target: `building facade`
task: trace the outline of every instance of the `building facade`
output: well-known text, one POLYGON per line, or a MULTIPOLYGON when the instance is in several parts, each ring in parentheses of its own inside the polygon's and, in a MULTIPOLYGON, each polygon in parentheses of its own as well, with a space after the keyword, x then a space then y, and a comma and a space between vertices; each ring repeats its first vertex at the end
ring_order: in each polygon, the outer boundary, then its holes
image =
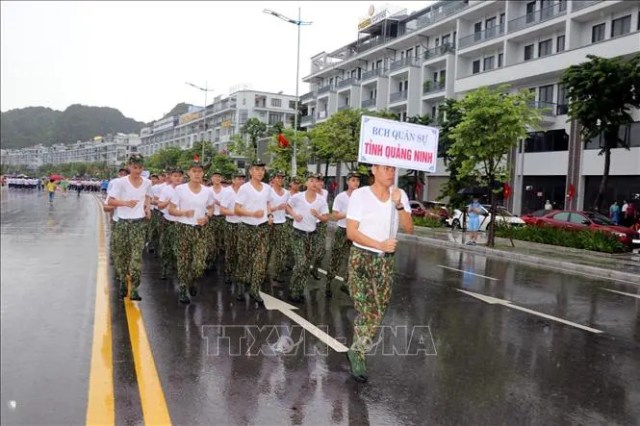
MULTIPOLYGON (((559 208, 585 208, 594 197, 604 168, 604 158, 598 155, 600 141, 581 141, 578 127, 568 120, 565 89, 559 83, 562 74, 568 67, 585 61, 588 54, 606 57, 629 57, 640 53, 640 0, 610 0, 454 1, 440 1, 415 13, 369 8, 370 15, 359 23, 358 40, 330 53, 323 52, 311 58, 311 74, 304 78, 311 90, 300 98, 309 114, 301 119, 302 126, 309 128, 324 121, 332 114, 344 108, 389 109, 403 120, 416 115, 436 117, 445 98, 462 98, 465 93, 483 86, 510 85, 510 90, 531 89, 535 94, 535 106, 541 109, 543 118, 540 131, 533 132, 510 155, 512 197, 507 203, 517 214, 541 208, 548 198, 559 208)), ((636 123, 620 131, 631 145, 631 150, 613 149, 609 198, 624 199, 640 192, 640 111, 633 112, 636 123)), ((448 178, 444 162, 440 159, 437 173, 428 176, 422 199, 435 199, 448 178)))
POLYGON ((140 136, 141 140, 140 152, 146 156, 151 155, 161 149, 174 146, 189 150, 195 143, 203 140, 213 145, 216 151, 227 151, 229 143, 235 134, 239 134, 241 129, 249 118, 256 118, 270 126, 282 121, 285 127, 290 127, 295 113, 295 96, 251 90, 238 90, 227 96, 217 96, 212 103, 204 108, 194 108, 185 114, 165 118, 154 122, 152 126, 142 129, 140 136))
POLYGON ((41 166, 47 164, 55 165, 69 163, 105 163, 111 167, 116 167, 125 161, 129 154, 137 151, 140 144, 140 135, 118 133, 114 135, 99 136, 90 141, 79 141, 73 144, 55 144, 49 147, 41 145, 26 148, 2 150, 2 164, 7 165, 24 167, 31 170, 35 170, 41 166))

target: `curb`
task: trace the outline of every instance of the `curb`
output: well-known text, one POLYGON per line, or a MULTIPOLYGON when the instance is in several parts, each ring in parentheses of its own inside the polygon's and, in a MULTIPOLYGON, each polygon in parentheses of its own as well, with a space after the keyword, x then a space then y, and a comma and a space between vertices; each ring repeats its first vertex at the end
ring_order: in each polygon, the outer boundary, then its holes
POLYGON ((564 272, 573 272, 587 275, 592 278, 597 278, 621 280, 634 284, 640 285, 640 277, 635 274, 597 267, 558 260, 517 253, 509 252, 482 246, 468 246, 457 243, 429 237, 398 233, 398 239, 408 241, 417 241, 425 243, 432 246, 450 248, 461 251, 487 255, 493 257, 504 259, 508 259, 522 263, 537 266, 544 266, 560 270, 564 272))

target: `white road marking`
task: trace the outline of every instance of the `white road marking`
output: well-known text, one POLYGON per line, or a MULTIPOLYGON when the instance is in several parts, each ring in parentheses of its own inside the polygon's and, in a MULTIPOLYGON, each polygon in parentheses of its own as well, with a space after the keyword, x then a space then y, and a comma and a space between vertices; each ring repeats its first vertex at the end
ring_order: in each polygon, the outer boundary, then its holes
POLYGON ((603 331, 579 324, 575 323, 556 317, 539 312, 526 308, 514 305, 509 301, 459 289, 456 290, 490 304, 499 304, 509 308, 518 310, 558 322, 587 331, 598 334, 603 332, 603 331))
POLYGON ((466 273, 464 274, 468 274, 476 276, 495 281, 500 281, 496 278, 490 277, 462 270, 446 266, 442 265, 437 265, 437 266, 442 268, 456 271, 466 273))
POLYGON ((265 308, 269 310, 277 310, 294 321, 317 338, 337 352, 347 352, 348 348, 308 321, 294 312, 297 308, 263 292, 259 292, 263 300, 264 300, 265 308))
POLYGON ((603 288, 601 288, 601 290, 622 295, 633 297, 639 299, 640 299, 640 295, 636 294, 629 293, 615 290, 603 288))

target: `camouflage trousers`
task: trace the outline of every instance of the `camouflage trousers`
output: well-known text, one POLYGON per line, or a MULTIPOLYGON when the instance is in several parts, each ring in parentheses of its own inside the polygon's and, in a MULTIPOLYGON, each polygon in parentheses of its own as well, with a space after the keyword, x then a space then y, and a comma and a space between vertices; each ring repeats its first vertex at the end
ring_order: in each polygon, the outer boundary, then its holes
POLYGON ((175 238, 175 227, 176 223, 162 218, 160 226, 160 252, 162 260, 162 267, 164 272, 166 273, 169 267, 176 265, 175 249, 174 250, 175 238))
POLYGON ((308 233, 294 229, 292 231, 291 243, 294 260, 294 266, 289 285, 290 293, 291 297, 297 297, 303 294, 310 272, 310 266, 313 259, 315 239, 317 235, 317 231, 313 233, 308 233))
POLYGON ((120 219, 115 225, 112 234, 113 253, 114 263, 117 278, 120 283, 124 283, 127 276, 130 276, 133 290, 140 286, 142 254, 144 249, 146 230, 148 223, 145 219, 131 220, 120 219))
POLYGON ((326 253, 326 244, 327 228, 328 224, 324 222, 317 223, 317 227, 313 244, 313 256, 312 263, 314 270, 320 267, 326 253))
POLYGON ((391 297, 391 288, 393 283, 395 259, 393 254, 389 255, 379 256, 375 253, 353 246, 350 251, 349 262, 349 279, 348 284, 350 296, 353 302, 357 315, 354 321, 353 343, 351 349, 363 360, 368 349, 374 340, 378 329, 382 321, 391 297))
POLYGON ((293 230, 293 219, 286 217, 286 236, 288 243, 286 250, 285 259, 285 264, 287 268, 291 268, 293 264, 292 240, 293 230))
POLYGON ((284 271, 285 260, 290 244, 290 231, 287 227, 287 223, 283 223, 279 224, 272 224, 270 232, 268 253, 267 255, 268 265, 273 255, 273 269, 275 277, 279 277, 284 271))
POLYGON ((243 224, 240 227, 238 248, 239 252, 238 256, 240 264, 241 274, 240 283, 250 285, 250 291, 252 295, 257 295, 266 276, 267 258, 269 239, 270 226, 266 223, 258 226, 243 224))
MULTIPOLYGON (((331 258, 329 267, 327 273, 327 282, 330 283, 336 276, 338 272, 349 257, 349 250, 352 245, 351 241, 347 239, 346 229, 338 226, 334 234, 333 242, 331 252, 331 258)), ((348 282, 348 272, 345 278, 345 282, 348 282)))
POLYGON ((224 232, 225 224, 225 216, 213 216, 206 225, 207 255, 207 263, 209 264, 214 262, 222 251, 224 244, 224 240, 225 236, 224 232))
POLYGON ((174 245, 177 264, 177 273, 179 282, 181 287, 192 286, 195 280, 199 278, 203 275, 206 266, 207 246, 207 231, 206 226, 193 226, 181 223, 175 223, 175 241, 174 245))
POLYGON ((225 225, 225 239, 224 237, 225 245, 225 260, 224 269, 225 279, 232 280, 237 283, 241 281, 242 278, 239 266, 239 253, 238 248, 240 227, 243 225, 236 223, 231 223, 227 222, 225 225))
POLYGON ((160 229, 162 217, 162 213, 157 209, 152 211, 152 215, 147 227, 146 241, 148 242, 151 248, 156 249, 159 247, 160 239, 160 229))

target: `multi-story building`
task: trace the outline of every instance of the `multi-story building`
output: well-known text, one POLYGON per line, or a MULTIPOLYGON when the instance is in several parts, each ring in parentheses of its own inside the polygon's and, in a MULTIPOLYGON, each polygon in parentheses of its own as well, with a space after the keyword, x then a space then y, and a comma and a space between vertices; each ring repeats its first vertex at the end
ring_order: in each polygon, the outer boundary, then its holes
POLYGON ((144 155, 151 155, 161 149, 171 146, 175 146, 185 149, 191 148, 195 142, 203 140, 212 144, 217 151, 225 151, 233 136, 240 133, 241 129, 249 118, 256 118, 270 126, 282 121, 285 127, 290 127, 295 113, 295 96, 244 89, 236 91, 227 96, 219 96, 215 98, 212 104, 206 106, 206 110, 203 115, 203 108, 193 108, 185 114, 165 118, 154 122, 152 126, 142 129, 140 152, 144 155))
MULTIPOLYGON (((527 89, 535 92, 535 104, 542 112, 542 128, 520 143, 510 157, 512 196, 508 205, 517 213, 542 207, 548 198, 559 207, 582 208, 593 199, 604 169, 604 158, 598 155, 599 141, 581 141, 577 125, 568 120, 565 89, 559 83, 562 73, 571 65, 584 62, 588 53, 604 57, 632 56, 640 53, 640 1, 607 0, 458 1, 438 1, 415 13, 370 9, 370 17, 360 22, 358 40, 330 53, 323 52, 311 58, 311 74, 304 78, 311 90, 300 98, 309 113, 300 121, 303 127, 312 127, 343 108, 390 109, 403 120, 416 115, 438 116, 439 105, 447 98, 459 98, 468 92, 483 86, 510 85, 512 91, 527 89), (575 189, 575 198, 566 198, 570 186, 575 189)), ((620 132, 630 142, 631 150, 613 149, 609 198, 625 198, 640 192, 640 111, 633 112, 636 122, 620 132)), ((433 200, 448 177, 444 163, 440 159, 437 173, 428 176, 422 198, 433 200)))
POLYGON ((3 150, 3 157, 2 164, 6 165, 19 166, 34 170, 45 164, 83 163, 90 163, 103 162, 110 166, 114 167, 124 163, 131 152, 135 152, 140 144, 140 135, 118 133, 114 135, 99 136, 90 141, 79 141, 73 144, 55 144, 49 147, 41 145, 25 148, 3 150))

